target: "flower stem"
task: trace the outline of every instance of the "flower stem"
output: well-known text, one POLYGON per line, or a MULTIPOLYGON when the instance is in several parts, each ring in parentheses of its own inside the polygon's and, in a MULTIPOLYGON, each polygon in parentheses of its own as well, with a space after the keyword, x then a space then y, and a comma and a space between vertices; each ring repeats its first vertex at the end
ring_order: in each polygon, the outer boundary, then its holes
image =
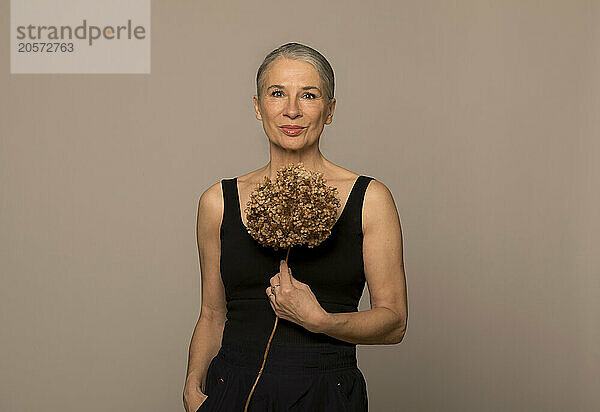
MULTIPOLYGON (((244 412, 247 412, 248 407, 250 402, 250 400, 253 394, 257 384, 262 374, 266 361, 271 342, 277 327, 279 317, 277 315, 275 318, 274 326, 268 341, 263 358, 263 361, 258 375, 248 397, 245 405, 244 412)), ((288 263, 289 253, 291 249, 290 245, 287 250, 286 257, 286 264, 288 263)))

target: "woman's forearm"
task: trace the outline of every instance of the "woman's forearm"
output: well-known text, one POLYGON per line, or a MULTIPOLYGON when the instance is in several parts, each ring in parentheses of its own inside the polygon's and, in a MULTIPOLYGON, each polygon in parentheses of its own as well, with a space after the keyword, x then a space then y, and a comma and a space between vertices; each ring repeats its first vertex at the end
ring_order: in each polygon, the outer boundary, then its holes
POLYGON ((355 312, 333 313, 327 313, 320 325, 319 332, 324 333, 337 339, 356 344, 395 344, 400 342, 403 338, 406 327, 406 322, 401 317, 391 310, 384 307, 377 307, 369 310, 355 312))
POLYGON ((211 360, 219 351, 224 326, 224 322, 211 319, 212 318, 200 316, 195 328, 190 344, 186 380, 196 380, 204 391, 204 383, 208 367, 211 360))

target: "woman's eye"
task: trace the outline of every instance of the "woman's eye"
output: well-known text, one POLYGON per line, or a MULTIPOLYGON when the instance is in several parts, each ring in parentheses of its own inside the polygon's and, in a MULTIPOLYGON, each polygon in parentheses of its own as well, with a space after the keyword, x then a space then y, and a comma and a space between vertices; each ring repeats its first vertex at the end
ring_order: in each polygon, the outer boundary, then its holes
MULTIPOLYGON (((276 90, 271 93, 271 96, 278 97, 282 94, 282 91, 278 90, 276 90)), ((305 93, 304 96, 309 96, 309 99, 313 99, 316 98, 316 95, 312 93, 305 93)))

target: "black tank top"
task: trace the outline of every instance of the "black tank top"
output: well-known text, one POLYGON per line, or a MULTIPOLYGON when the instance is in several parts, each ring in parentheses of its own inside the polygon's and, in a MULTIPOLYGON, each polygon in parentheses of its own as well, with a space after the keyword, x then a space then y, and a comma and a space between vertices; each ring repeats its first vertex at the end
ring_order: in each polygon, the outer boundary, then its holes
MULTIPOLYGON (((224 202, 224 210, 220 232, 221 248, 220 269, 226 295, 227 317, 223 333, 222 344, 226 342, 243 342, 265 346, 274 327, 275 315, 265 291, 269 284, 269 279, 279 272, 279 261, 285 258, 287 248, 278 250, 260 245, 248 232, 242 221, 237 181, 235 177, 221 180, 224 202)), ((288 264, 295 278, 309 285, 321 306, 329 313, 356 312, 364 289, 365 281, 362 247, 362 206, 366 188, 372 177, 360 175, 355 181, 341 215, 332 228, 330 236, 318 246, 311 248, 306 245, 292 246, 289 253, 288 264)), ((330 344, 346 346, 357 346, 352 343, 336 339, 323 333, 313 333, 293 322, 280 318, 271 345, 316 344, 330 344)))

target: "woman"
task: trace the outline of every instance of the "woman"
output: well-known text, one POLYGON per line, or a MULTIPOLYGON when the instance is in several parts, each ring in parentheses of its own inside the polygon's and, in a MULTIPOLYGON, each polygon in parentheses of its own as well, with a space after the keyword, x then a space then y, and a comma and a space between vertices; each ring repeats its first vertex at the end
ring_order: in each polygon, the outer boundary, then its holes
POLYGON ((368 411, 366 382, 356 362, 356 344, 397 344, 403 339, 407 322, 407 305, 400 222, 391 193, 385 185, 370 177, 356 174, 327 160, 319 150, 319 140, 324 127, 332 122, 335 105, 333 69, 317 50, 298 43, 288 43, 271 52, 259 68, 254 106, 257 119, 261 121, 269 142, 270 160, 265 166, 238 178, 224 179, 208 188, 199 199, 197 233, 202 276, 202 309, 191 341, 184 400, 186 411, 242 411, 260 369, 276 315, 280 319, 271 343, 264 369, 251 398, 248 411, 368 411), (302 161, 306 169, 322 172, 327 185, 337 187, 341 203, 330 237, 316 247, 292 246, 287 265, 284 260, 286 251, 263 247, 247 233, 244 208, 254 187, 266 176, 275 179, 278 168, 302 161), (370 291, 371 309, 358 312, 357 307, 366 280, 370 291))

